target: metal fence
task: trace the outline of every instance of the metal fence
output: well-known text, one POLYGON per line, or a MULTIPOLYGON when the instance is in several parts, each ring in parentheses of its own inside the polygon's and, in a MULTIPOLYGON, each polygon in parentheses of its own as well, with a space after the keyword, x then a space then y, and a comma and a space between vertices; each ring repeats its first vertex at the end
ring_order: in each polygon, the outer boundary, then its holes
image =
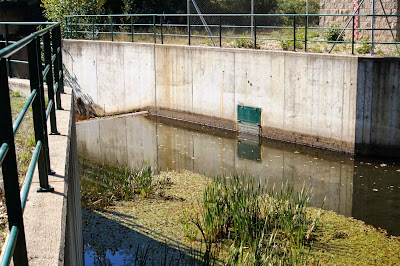
POLYGON ((200 15, 196 14, 133 14, 119 15, 76 15, 66 16, 65 38, 81 39, 141 42, 186 44, 191 45, 206 45, 224 47, 239 47, 261 49, 273 49, 313 52, 334 52, 339 51, 349 54, 360 54, 373 53, 392 55, 400 55, 398 50, 400 29, 394 27, 397 23, 400 15, 362 15, 290 14, 209 14, 200 15), (356 21, 361 20, 380 20, 382 27, 357 27, 356 21), (320 21, 327 18, 338 22, 327 27, 320 25, 320 21), (363 37, 357 40, 358 36, 363 37), (381 36, 375 39, 374 36, 381 36))
POLYGON ((4 191, 8 217, 9 233, 4 244, 0 265, 9 265, 12 257, 15 265, 27 265, 28 262, 24 228, 23 215, 33 175, 37 164, 40 184, 37 192, 50 192, 54 190, 49 184, 47 175, 55 173, 51 170, 49 152, 47 122, 50 117, 50 134, 59 134, 57 130, 55 108, 62 109, 60 93, 63 92, 63 78, 61 48, 61 32, 59 23, 38 23, 0 22, 0 27, 6 28, 11 25, 26 26, 33 25, 37 26, 41 25, 44 29, 35 32, 18 41, 0 41, 0 93, 0 121, 1 125, 0 134, 0 163, 2 170, 4 185, 4 191), (32 106, 34 131, 36 146, 22 187, 20 191, 14 138, 27 112, 32 106), (31 93, 14 123, 12 121, 12 114, 8 81, 12 63, 25 64, 29 66, 30 85, 31 93), (26 47, 28 51, 28 61, 10 60, 11 56, 26 47), (45 109, 44 88, 44 80, 48 88, 48 105, 45 109))

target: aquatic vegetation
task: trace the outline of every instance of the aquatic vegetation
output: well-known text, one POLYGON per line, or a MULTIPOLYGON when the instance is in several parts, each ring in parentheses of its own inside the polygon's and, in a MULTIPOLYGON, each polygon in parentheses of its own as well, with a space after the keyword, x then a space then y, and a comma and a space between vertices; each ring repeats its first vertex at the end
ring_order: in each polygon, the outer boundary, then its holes
POLYGON ((123 167, 114 167, 98 165, 82 158, 80 158, 80 166, 79 170, 81 183, 81 198, 83 206, 90 206, 105 207, 113 204, 114 202, 123 200, 124 201, 133 200, 138 194, 142 197, 148 197, 153 191, 154 185, 153 178, 154 172, 151 166, 146 166, 139 170, 133 171, 123 167))
POLYGON ((273 188, 267 192, 254 178, 237 175, 233 175, 228 181, 225 177, 219 177, 205 189, 203 196, 203 206, 197 218, 193 221, 199 229, 207 246, 207 252, 211 252, 214 242, 223 242, 231 246, 225 260, 227 265, 243 264, 248 265, 277 264, 302 264, 306 262, 314 234, 319 218, 319 214, 311 218, 307 213, 306 209, 311 197, 310 189, 304 189, 298 193, 294 193, 293 188, 285 184, 278 190, 273 188))

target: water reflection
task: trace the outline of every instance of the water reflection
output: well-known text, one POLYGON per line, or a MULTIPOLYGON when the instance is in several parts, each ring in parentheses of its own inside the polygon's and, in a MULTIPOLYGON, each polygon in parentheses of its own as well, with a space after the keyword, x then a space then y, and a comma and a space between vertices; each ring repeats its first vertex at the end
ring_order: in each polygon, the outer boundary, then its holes
POLYGON ((144 160, 161 170, 183 169, 211 176, 234 173, 243 173, 247 175, 258 176, 265 182, 279 184, 287 182, 299 191, 304 184, 313 186, 313 195, 312 206, 320 207, 326 197, 325 208, 347 216, 352 216, 378 227, 386 228, 391 234, 400 235, 400 172, 396 172, 400 167, 399 162, 386 163, 380 162, 362 163, 368 159, 354 160, 346 155, 279 142, 245 136, 238 136, 233 132, 223 131, 196 125, 149 116, 132 116, 83 122, 77 125, 78 148, 81 155, 102 164, 117 165, 126 165, 133 169, 140 166, 144 160))

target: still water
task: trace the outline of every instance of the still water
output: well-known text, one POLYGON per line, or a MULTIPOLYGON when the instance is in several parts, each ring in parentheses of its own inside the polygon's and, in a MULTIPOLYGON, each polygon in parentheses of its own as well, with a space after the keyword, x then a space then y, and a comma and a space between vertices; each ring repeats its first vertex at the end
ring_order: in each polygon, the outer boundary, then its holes
POLYGON ((133 169, 140 167, 145 162, 154 166, 158 170, 176 170, 183 169, 209 176, 237 173, 259 177, 263 182, 280 185, 287 182, 297 190, 301 190, 302 187, 311 185, 313 190, 312 206, 321 207, 325 199, 324 209, 331 210, 343 215, 356 218, 374 226, 386 229, 389 234, 400 235, 400 161, 381 158, 352 157, 347 155, 280 142, 262 139, 230 132, 157 117, 144 115, 85 121, 77 124, 77 138, 79 155, 101 164, 126 166, 133 169))

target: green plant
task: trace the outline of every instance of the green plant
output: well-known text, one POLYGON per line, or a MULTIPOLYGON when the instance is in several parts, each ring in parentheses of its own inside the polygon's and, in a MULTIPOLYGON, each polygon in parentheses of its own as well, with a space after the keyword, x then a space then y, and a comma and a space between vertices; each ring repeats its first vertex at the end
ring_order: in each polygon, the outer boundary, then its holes
POLYGON ((123 167, 118 167, 100 166, 87 160, 80 158, 79 161, 79 172, 82 185, 81 188, 81 198, 83 205, 89 206, 106 207, 114 204, 114 202, 122 200, 126 201, 134 199, 137 194, 143 197, 148 197, 152 194, 154 186, 153 183, 153 171, 151 167, 147 166, 137 171, 132 171, 123 167))
POLYGON ((11 93, 11 97, 19 98, 23 96, 19 93, 21 92, 16 91, 12 91, 11 93))
POLYGON ((371 49, 371 45, 370 41, 368 37, 364 37, 359 40, 363 43, 358 47, 356 49, 357 53, 362 54, 366 54, 370 53, 371 49))
POLYGON ((325 40, 334 42, 335 41, 343 41, 345 36, 345 35, 344 31, 342 35, 341 36, 342 29, 340 28, 340 24, 334 24, 329 28, 324 31, 324 38, 325 40))
POLYGON ((191 216, 188 209, 187 209, 185 213, 185 216, 182 222, 183 226, 184 235, 191 240, 196 240, 198 235, 198 230, 195 224, 194 222, 193 224, 193 218, 191 218, 191 216))
MULTIPOLYGON (((41 0, 42 3, 41 6, 43 9, 43 13, 47 20, 61 23, 62 33, 65 34, 66 22, 66 15, 81 15, 100 14, 104 14, 104 6, 107 0, 41 0)), ((88 18, 79 18, 80 21, 74 20, 73 23, 89 23, 92 21, 88 18)), ((85 30, 89 30, 87 26, 83 26, 85 30)), ((80 28, 76 30, 81 30, 80 28)))
MULTIPOLYGON (((247 48, 249 49, 254 48, 254 40, 252 39, 239 38, 241 39, 236 39, 236 41, 234 47, 239 48, 247 48)), ((260 48, 258 44, 256 45, 256 49, 258 49, 260 48)))
MULTIPOLYGON (((281 40, 279 41, 281 48, 285 51, 291 50, 293 49, 294 41, 290 40, 281 40)), ((296 48, 298 49, 302 49, 303 47, 303 46, 302 42, 298 41, 296 41, 296 48)))
POLYGON ((139 192, 140 196, 144 198, 149 196, 153 190, 153 171, 151 166, 147 166, 135 174, 134 179, 137 191, 139 192))
POLYGON ((197 219, 196 224, 201 232, 207 246, 211 246, 211 243, 219 241, 227 241, 232 243, 226 261, 227 265, 242 264, 247 265, 280 264, 290 264, 302 263, 306 261, 309 248, 307 247, 318 222, 318 216, 312 220, 307 216, 306 209, 310 199, 310 190, 304 189, 298 193, 294 193, 293 188, 283 184, 279 191, 274 189, 267 191, 254 178, 235 175, 230 177, 228 183, 225 177, 218 177, 205 191, 203 197, 203 204, 204 208, 197 219))

